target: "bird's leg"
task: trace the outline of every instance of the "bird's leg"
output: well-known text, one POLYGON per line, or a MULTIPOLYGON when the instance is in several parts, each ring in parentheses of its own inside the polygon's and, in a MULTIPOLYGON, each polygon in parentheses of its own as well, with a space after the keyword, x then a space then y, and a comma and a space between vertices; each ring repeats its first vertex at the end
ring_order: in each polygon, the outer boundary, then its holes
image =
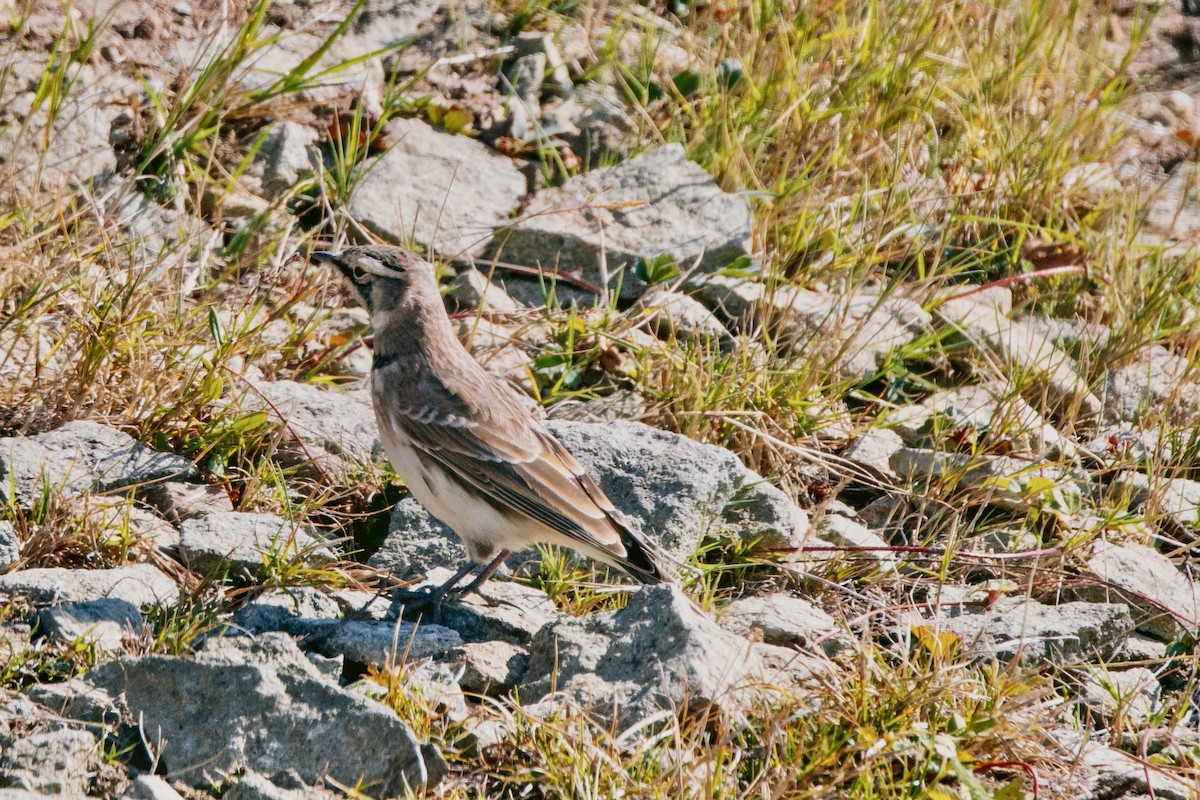
POLYGON ((469 560, 445 582, 436 588, 426 589, 422 591, 398 590, 393 593, 393 603, 402 603, 410 609, 434 607, 438 606, 453 589, 459 583, 479 565, 469 560))
POLYGON ((462 589, 456 592, 457 596, 461 597, 478 591, 494 574, 500 567, 505 560, 511 555, 511 551, 502 549, 496 556, 472 582, 462 589))

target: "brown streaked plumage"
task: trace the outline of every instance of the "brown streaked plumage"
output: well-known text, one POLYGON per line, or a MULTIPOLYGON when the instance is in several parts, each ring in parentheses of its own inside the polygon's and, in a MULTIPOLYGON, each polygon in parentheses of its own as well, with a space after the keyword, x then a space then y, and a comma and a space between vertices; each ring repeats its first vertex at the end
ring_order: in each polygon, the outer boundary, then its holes
POLYGON ((445 593, 477 564, 487 565, 466 591, 478 588, 510 553, 540 543, 564 545, 623 571, 644 583, 669 581, 651 550, 625 523, 596 482, 556 438, 531 413, 515 389, 481 368, 457 339, 443 307, 432 264, 401 247, 350 247, 338 253, 316 252, 313 258, 338 266, 370 311, 375 337, 373 399, 382 442, 397 473, 427 510, 458 533, 472 561, 439 591, 445 593))

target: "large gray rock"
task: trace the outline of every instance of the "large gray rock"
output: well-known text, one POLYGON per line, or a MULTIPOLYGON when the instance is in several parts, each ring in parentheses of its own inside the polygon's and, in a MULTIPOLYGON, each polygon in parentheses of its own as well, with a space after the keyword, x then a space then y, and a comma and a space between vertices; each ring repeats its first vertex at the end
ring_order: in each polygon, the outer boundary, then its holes
POLYGON ((784 593, 770 595, 750 596, 733 601, 722 612, 720 623, 723 628, 742 636, 759 635, 764 643, 785 647, 812 648, 819 642, 821 649, 829 656, 852 650, 853 642, 842 633, 835 620, 828 614, 801 598, 784 593))
POLYGON ((6 569, 17 562, 20 558, 21 548, 20 538, 11 522, 4 520, 0 520, 0 571, 6 569))
POLYGON ((65 603, 51 606, 39 612, 38 617, 39 630, 54 641, 61 643, 80 641, 91 643, 102 652, 120 651, 127 639, 137 639, 144 630, 144 621, 137 606, 125 600, 110 597, 81 603, 65 603))
POLYGON ((1151 547, 1133 543, 1122 545, 1099 543, 1085 567, 1097 583, 1091 586, 1081 585, 1074 590, 1076 595, 1089 600, 1125 603, 1131 608, 1137 630, 1170 641, 1188 631, 1195 631, 1200 623, 1200 585, 1189 580, 1172 561, 1151 547))
POLYGON ((522 212, 522 218, 509 232, 497 238, 492 251, 506 261, 569 271, 581 270, 588 281, 602 282, 601 265, 603 260, 613 289, 620 283, 621 296, 631 298, 640 295, 647 285, 634 274, 638 261, 672 257, 680 270, 688 270, 698 258, 700 272, 714 272, 751 253, 753 217, 746 198, 723 192, 703 168, 687 159, 681 145, 664 145, 618 165, 573 177, 560 187, 538 192, 522 212))
POLYGON ((394 142, 388 152, 369 165, 350 201, 348 211, 354 218, 383 238, 396 242, 414 242, 449 256, 481 255, 497 228, 505 224, 526 193, 527 183, 524 175, 513 166, 512 160, 467 137, 440 132, 419 120, 393 120, 389 139, 394 142))
POLYGON ((309 632, 341 617, 341 607, 335 599, 312 587, 299 586, 272 590, 264 593, 249 601, 234 614, 233 621, 238 628, 255 633, 278 631, 300 634, 309 632))
POLYGON ((976 603, 949 604, 941 606, 932 620, 914 619, 911 625, 932 627, 938 631, 954 633, 960 638, 964 650, 977 656, 1008 661, 1015 658, 1027 665, 1112 658, 1134 628, 1128 607, 1122 604, 1074 602, 1048 605, 1018 597, 1004 597, 988 608, 976 603))
POLYGON ((215 574, 224 570, 241 571, 254 575, 264 575, 273 562, 286 562, 299 559, 312 565, 330 561, 329 546, 313 529, 296 525, 274 515, 242 512, 211 512, 185 521, 181 524, 179 550, 181 558, 193 569, 203 574, 215 574))
POLYGON ((115 429, 89 421, 73 421, 54 430, 31 437, 13 437, 0 439, 0 499, 28 506, 40 496, 44 480, 51 489, 74 495, 92 492, 105 492, 167 480, 187 478, 193 474, 194 467, 188 460, 174 454, 156 451, 137 442, 129 435, 115 429), (10 498, 9 492, 14 490, 16 498, 10 498))
POLYGON ((270 775, 293 770, 305 784, 315 785, 327 776, 345 786, 368 785, 380 796, 402 795, 407 787, 433 786, 442 778, 446 767, 435 749, 419 744, 411 730, 390 709, 346 690, 324 678, 285 634, 266 634, 257 638, 207 639, 194 658, 153 655, 112 662, 90 674, 89 679, 122 692, 129 712, 138 720, 145 740, 159 744, 159 765, 170 780, 202 788, 247 769, 270 775))
POLYGON ((530 645, 530 665, 519 690, 522 701, 563 700, 591 708, 599 717, 613 719, 624 727, 663 711, 703 713, 712 707, 736 714, 741 704, 757 696, 751 684, 766 679, 766 668, 749 641, 723 630, 691 603, 676 586, 663 585, 643 588, 633 596, 628 606, 619 612, 564 619, 539 631, 530 645))
POLYGON ((280 451, 284 463, 296 465, 305 464, 315 466, 336 481, 364 472, 365 467, 382 459, 382 447, 379 441, 375 416, 367 391, 349 392, 285 380, 256 383, 243 399, 242 408, 266 411, 271 419, 281 425, 284 435, 280 451))
POLYGON ((433 657, 440 657, 463 643, 462 637, 455 631, 437 624, 424 623, 417 625, 407 622, 349 620, 327 626, 323 632, 310 636, 306 646, 325 657, 342 656, 348 660, 364 664, 382 666, 433 657))
POLYGON ((0 595, 22 596, 38 606, 59 603, 85 602, 106 598, 124 600, 142 609, 155 604, 171 605, 178 599, 179 591, 175 582, 155 566, 144 562, 108 569, 33 568, 17 571, 0 576, 0 595))
POLYGON ((98 760, 98 750, 96 738, 91 732, 74 727, 56 726, 50 729, 19 738, 6 748, 0 758, 0 783, 6 786, 23 789, 43 795, 66 797, 82 797, 88 786, 91 765, 98 760))
MULTIPOLYGON (((778 489, 742 465, 732 452, 717 446, 701 444, 686 437, 633 422, 619 421, 601 424, 552 419, 547 426, 597 479, 617 509, 648 537, 678 559, 690 556, 705 535, 727 535, 758 543, 765 549, 784 550, 797 548, 804 542, 808 527, 808 516, 778 489)), ((457 568, 466 556, 455 534, 428 514, 413 498, 407 498, 395 505, 388 539, 368 563, 389 569, 406 580, 420 577, 434 567, 457 568)))

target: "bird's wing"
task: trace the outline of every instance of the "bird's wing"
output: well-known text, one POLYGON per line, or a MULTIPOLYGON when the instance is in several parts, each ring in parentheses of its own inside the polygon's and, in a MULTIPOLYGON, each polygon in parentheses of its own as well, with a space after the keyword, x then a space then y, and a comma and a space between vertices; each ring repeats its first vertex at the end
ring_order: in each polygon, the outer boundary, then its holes
POLYGON ((468 402, 464 397, 432 381, 412 381, 386 401, 388 423, 458 480, 473 487, 495 506, 520 512, 578 542, 621 556, 625 555, 622 532, 624 526, 604 492, 565 447, 536 421, 518 401, 494 390, 481 392, 490 402, 486 407, 468 402))

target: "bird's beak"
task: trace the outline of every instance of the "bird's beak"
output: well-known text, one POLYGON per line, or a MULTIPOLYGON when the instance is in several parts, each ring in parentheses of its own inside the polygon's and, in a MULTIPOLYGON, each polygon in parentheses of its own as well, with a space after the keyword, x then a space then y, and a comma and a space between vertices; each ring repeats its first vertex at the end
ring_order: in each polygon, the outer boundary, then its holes
POLYGON ((314 261, 332 264, 340 268, 343 267, 343 263, 339 255, 330 251, 318 251, 311 252, 309 257, 310 261, 314 261))

